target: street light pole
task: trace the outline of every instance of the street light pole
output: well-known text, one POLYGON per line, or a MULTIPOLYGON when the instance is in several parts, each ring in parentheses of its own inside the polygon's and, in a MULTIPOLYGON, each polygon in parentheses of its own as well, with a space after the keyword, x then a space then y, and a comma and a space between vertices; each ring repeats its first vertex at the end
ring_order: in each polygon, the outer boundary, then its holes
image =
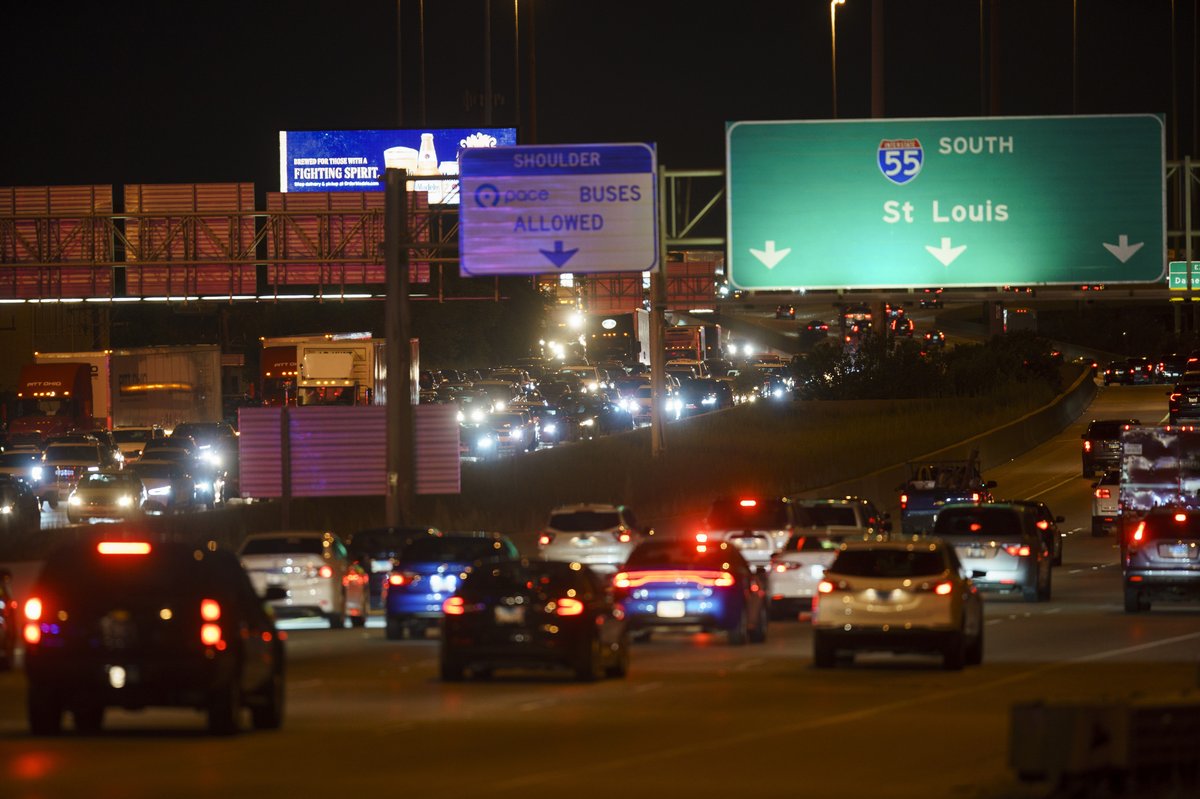
POLYGON ((831 38, 832 74, 832 118, 836 119, 838 115, 837 76, 836 39, 836 8, 844 4, 846 0, 830 0, 831 38))

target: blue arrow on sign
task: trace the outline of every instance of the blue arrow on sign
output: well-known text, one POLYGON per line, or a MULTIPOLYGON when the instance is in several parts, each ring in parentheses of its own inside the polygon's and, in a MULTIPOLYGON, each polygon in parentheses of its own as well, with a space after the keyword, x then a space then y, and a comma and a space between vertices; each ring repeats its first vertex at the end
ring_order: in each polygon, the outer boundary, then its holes
POLYGON ((547 250, 543 249, 539 250, 542 254, 558 268, 562 268, 573 256, 579 249, 563 250, 563 242, 557 239, 554 243, 554 250, 547 250))

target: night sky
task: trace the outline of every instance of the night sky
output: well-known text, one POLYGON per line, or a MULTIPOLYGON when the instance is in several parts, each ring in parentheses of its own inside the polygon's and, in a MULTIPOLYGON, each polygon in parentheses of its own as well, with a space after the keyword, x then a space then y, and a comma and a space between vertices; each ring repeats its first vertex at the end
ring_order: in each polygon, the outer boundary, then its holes
MULTIPOLYGON (((278 190, 278 130, 483 126, 485 0, 425 0, 425 109, 421 108, 419 0, 401 0, 403 125, 398 110, 396 0, 253 2, 207 2, 83 4, 22 3, 7 9, 0 67, 4 76, 0 185, 164 183, 254 181, 259 192, 278 190)), ((709 2, 662 0, 520 0, 520 58, 514 57, 513 0, 491 0, 493 126, 517 126, 521 143, 656 141, 660 162, 670 168, 723 169, 725 121, 754 119, 819 119, 831 116, 830 24, 828 0, 709 2)), ((1072 0, 985 0, 986 40, 997 45, 984 84, 995 93, 981 98, 979 0, 885 0, 885 115, 893 117, 1069 114, 1072 110, 1072 0)), ((1079 8, 1079 113, 1171 112, 1171 0, 1076 0, 1079 8)), ((838 12, 839 117, 870 117, 870 0, 849 0, 838 12)), ((1180 153, 1200 154, 1195 142, 1195 0, 1174 0, 1180 153)))

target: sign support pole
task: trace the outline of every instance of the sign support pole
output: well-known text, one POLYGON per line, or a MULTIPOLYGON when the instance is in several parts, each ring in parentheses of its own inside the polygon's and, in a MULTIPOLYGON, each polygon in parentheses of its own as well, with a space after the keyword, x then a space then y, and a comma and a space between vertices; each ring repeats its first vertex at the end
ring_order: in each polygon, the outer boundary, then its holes
MULTIPOLYGON (((663 409, 665 402, 665 350, 663 344, 663 332, 666 307, 666 236, 660 233, 659 254, 657 268, 651 272, 650 354, 652 397, 651 420, 651 453, 654 458, 660 457, 665 449, 665 437, 663 409)), ((666 169, 660 164, 658 179, 658 222, 660 231, 665 231, 664 206, 663 198, 666 186, 666 169)))
POLYGON ((386 444, 387 490, 385 508, 385 522, 388 527, 403 526, 405 513, 410 504, 413 481, 413 415, 411 401, 412 386, 409 371, 408 245, 407 236, 407 174, 405 170, 388 168, 385 173, 385 261, 386 283, 385 318, 386 398, 386 444))

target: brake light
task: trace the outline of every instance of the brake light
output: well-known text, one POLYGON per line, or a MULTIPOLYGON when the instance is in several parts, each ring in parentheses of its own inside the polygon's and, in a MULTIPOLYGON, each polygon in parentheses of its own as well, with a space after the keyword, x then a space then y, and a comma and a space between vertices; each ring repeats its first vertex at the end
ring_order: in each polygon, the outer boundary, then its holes
POLYGON ((618 542, 623 543, 627 543, 631 541, 631 536, 629 532, 625 531, 621 531, 615 534, 618 542))
POLYGON ((104 555, 147 555, 151 550, 151 545, 147 542, 102 541, 98 543, 97 548, 98 553, 104 555))
POLYGON ((1181 393, 1177 392, 1174 392, 1169 395, 1169 401, 1177 401, 1181 397, 1181 393))
POLYGON ((1047 520, 1040 520, 1035 523, 1037 527, 1042 530, 1048 530, 1050 525, 1047 520))
POLYGON ((333 572, 329 565, 322 565, 318 571, 318 576, 322 578, 328 578, 332 577, 333 572))
POLYGON ((1091 452, 1092 448, 1092 442, 1086 439, 1083 443, 1083 448, 1085 452, 1091 452))
POLYGON ((727 572, 723 572, 713 580, 713 585, 717 587, 729 587, 734 585, 735 581, 733 575, 727 572))
POLYGON ((206 623, 201 626, 200 633, 201 642, 206 646, 220 646, 222 642, 222 636, 220 626, 214 623, 206 623))
POLYGON ((971 501, 977 503, 981 501, 981 494, 977 492, 973 492, 971 496, 971 501))
POLYGON ((547 546, 552 542, 554 538, 553 534, 549 533, 544 533, 539 536, 538 543, 539 546, 547 546))
POLYGON ((402 573, 394 572, 388 576, 388 584, 395 586, 404 586, 410 582, 407 575, 402 573))
POLYGON ((817 589, 818 593, 823 594, 827 594, 832 593, 835 589, 834 585, 831 581, 823 580, 819 582, 817 589))
POLYGON ((1131 538, 1132 542, 1140 542, 1143 540, 1145 532, 1145 521, 1140 521, 1131 538))
POLYGON ((909 499, 907 494, 900 494, 900 505, 902 509, 906 508, 909 499))
POLYGON ((620 572, 615 575, 613 579, 613 584, 615 588, 630 588, 630 582, 629 575, 623 572, 620 572))
POLYGON ((31 597, 26 601, 24 609, 27 622, 23 629, 23 636, 26 644, 35 645, 40 642, 41 634, 41 628, 39 622, 43 612, 43 606, 41 600, 35 597, 31 597))
POLYGON ((743 499, 739 501, 739 506, 745 508, 751 508, 757 506, 757 500, 751 499, 743 499))
POLYGON ((945 596, 950 595, 952 592, 954 587, 952 582, 946 581, 936 585, 933 592, 938 595, 945 596))
POLYGON ((708 537, 706 533, 697 533, 695 537, 697 543, 705 543, 708 541, 708 537))
POLYGON ((1174 520, 1177 522, 1187 522, 1187 515, 1184 513, 1176 513, 1174 516, 1174 520))
POLYGON ((200 606, 200 614, 202 619, 206 622, 215 622, 219 620, 221 616, 221 610, 220 605, 216 600, 210 599, 202 599, 200 606))
POLYGON ((1107 499, 1111 498, 1111 491, 1107 488, 1097 488, 1094 493, 1095 497, 1099 499, 1107 499))
POLYGON ((465 615, 465 603, 462 597, 452 596, 443 603, 442 609, 444 614, 450 616, 465 615))
POLYGON ((555 614, 561 616, 577 616, 582 614, 584 610, 584 606, 581 600, 573 598, 561 598, 555 604, 555 614))
POLYGON ((1005 550, 1009 555, 1023 557, 1031 555, 1031 548, 1027 545, 1020 545, 1012 544, 1004 547, 1005 550))

